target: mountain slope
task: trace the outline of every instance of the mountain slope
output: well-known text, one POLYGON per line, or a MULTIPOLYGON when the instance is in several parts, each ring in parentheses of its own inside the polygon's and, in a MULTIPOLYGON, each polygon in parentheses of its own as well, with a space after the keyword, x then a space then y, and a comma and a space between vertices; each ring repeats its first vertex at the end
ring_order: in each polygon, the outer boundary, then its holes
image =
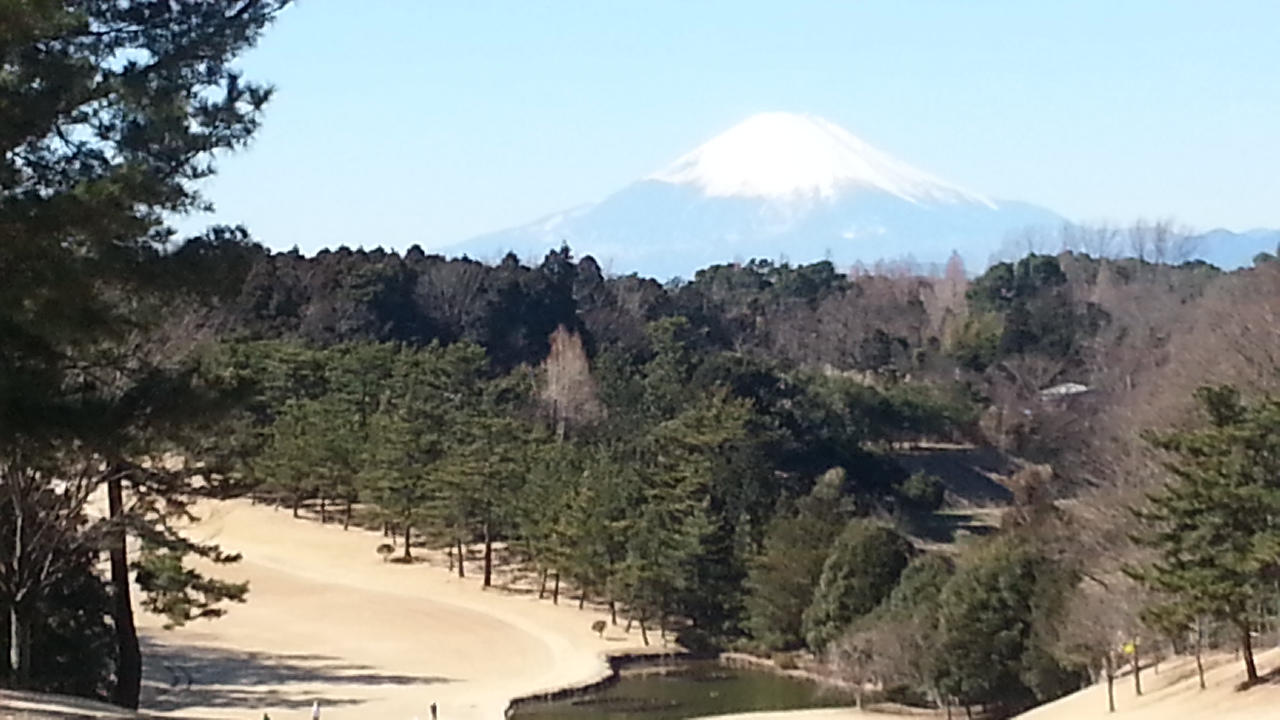
POLYGON ((1222 229, 1217 229, 1200 236, 1197 243, 1196 256, 1221 268, 1230 269, 1252 265, 1254 257, 1261 253, 1280 254, 1280 230, 1256 229, 1241 233, 1236 233, 1222 229))
POLYGON ((551 248, 567 242, 579 256, 590 254, 612 272, 687 277, 708 264, 760 257, 801 263, 829 259, 839 266, 912 256, 916 261, 944 263, 953 250, 961 252, 972 265, 983 265, 1011 233, 1028 226, 1059 225, 1064 219, 1048 210, 1024 203, 993 201, 953 185, 888 156, 825 120, 801 115, 770 113, 753 117, 675 161, 667 167, 597 203, 546 217, 527 225, 477 237, 447 249, 449 253, 493 260, 510 251, 534 261, 551 248))

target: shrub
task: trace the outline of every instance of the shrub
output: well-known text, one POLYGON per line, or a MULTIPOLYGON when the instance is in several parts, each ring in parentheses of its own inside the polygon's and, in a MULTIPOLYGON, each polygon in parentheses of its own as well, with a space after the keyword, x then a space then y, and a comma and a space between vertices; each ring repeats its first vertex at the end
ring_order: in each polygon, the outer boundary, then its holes
POLYGON ((898 497, 904 510, 913 513, 934 513, 942 507, 945 497, 945 487, 940 479, 935 476, 929 475, 921 471, 917 471, 903 482, 898 489, 898 497))

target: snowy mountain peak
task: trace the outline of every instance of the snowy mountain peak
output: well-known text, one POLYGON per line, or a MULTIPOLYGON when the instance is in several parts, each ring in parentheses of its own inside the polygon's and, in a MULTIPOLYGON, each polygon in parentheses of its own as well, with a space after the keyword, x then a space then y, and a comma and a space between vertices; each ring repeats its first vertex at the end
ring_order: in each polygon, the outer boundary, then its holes
POLYGON ((834 124, 814 116, 775 112, 756 115, 713 139, 646 179, 673 184, 694 186, 704 195, 714 197, 747 197, 773 199, 815 197, 826 199, 861 190, 879 190, 916 204, 975 203, 994 208, 992 201, 947 183, 879 151, 834 124))

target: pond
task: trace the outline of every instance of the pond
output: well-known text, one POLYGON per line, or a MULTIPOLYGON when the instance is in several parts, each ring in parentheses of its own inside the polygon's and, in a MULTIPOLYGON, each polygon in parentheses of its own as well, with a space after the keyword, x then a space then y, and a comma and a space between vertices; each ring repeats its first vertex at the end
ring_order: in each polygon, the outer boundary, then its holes
POLYGON ((751 669, 730 668, 713 661, 693 661, 659 672, 625 673, 617 683, 593 693, 553 702, 533 703, 521 706, 512 715, 513 720, 681 720, 694 717, 756 711, 848 706, 854 703, 849 694, 811 682, 751 669))

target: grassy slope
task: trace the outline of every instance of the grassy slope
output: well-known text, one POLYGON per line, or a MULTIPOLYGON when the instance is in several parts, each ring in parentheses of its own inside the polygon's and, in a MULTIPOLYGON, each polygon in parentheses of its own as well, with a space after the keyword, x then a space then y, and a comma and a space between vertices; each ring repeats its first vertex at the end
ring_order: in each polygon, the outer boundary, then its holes
POLYGON ((1194 661, 1187 657, 1162 664, 1158 674, 1148 670, 1142 675, 1144 695, 1136 697, 1131 676, 1119 678, 1116 684, 1116 714, 1108 714, 1105 685, 1096 685, 1018 716, 1018 720, 1086 720, 1112 718, 1119 720, 1195 720, 1212 718, 1216 720, 1274 720, 1280 717, 1280 649, 1272 649, 1257 655, 1259 673, 1270 673, 1268 681, 1247 690, 1238 689, 1244 678, 1243 663, 1231 654, 1219 654, 1205 657, 1207 689, 1199 690, 1194 661))

